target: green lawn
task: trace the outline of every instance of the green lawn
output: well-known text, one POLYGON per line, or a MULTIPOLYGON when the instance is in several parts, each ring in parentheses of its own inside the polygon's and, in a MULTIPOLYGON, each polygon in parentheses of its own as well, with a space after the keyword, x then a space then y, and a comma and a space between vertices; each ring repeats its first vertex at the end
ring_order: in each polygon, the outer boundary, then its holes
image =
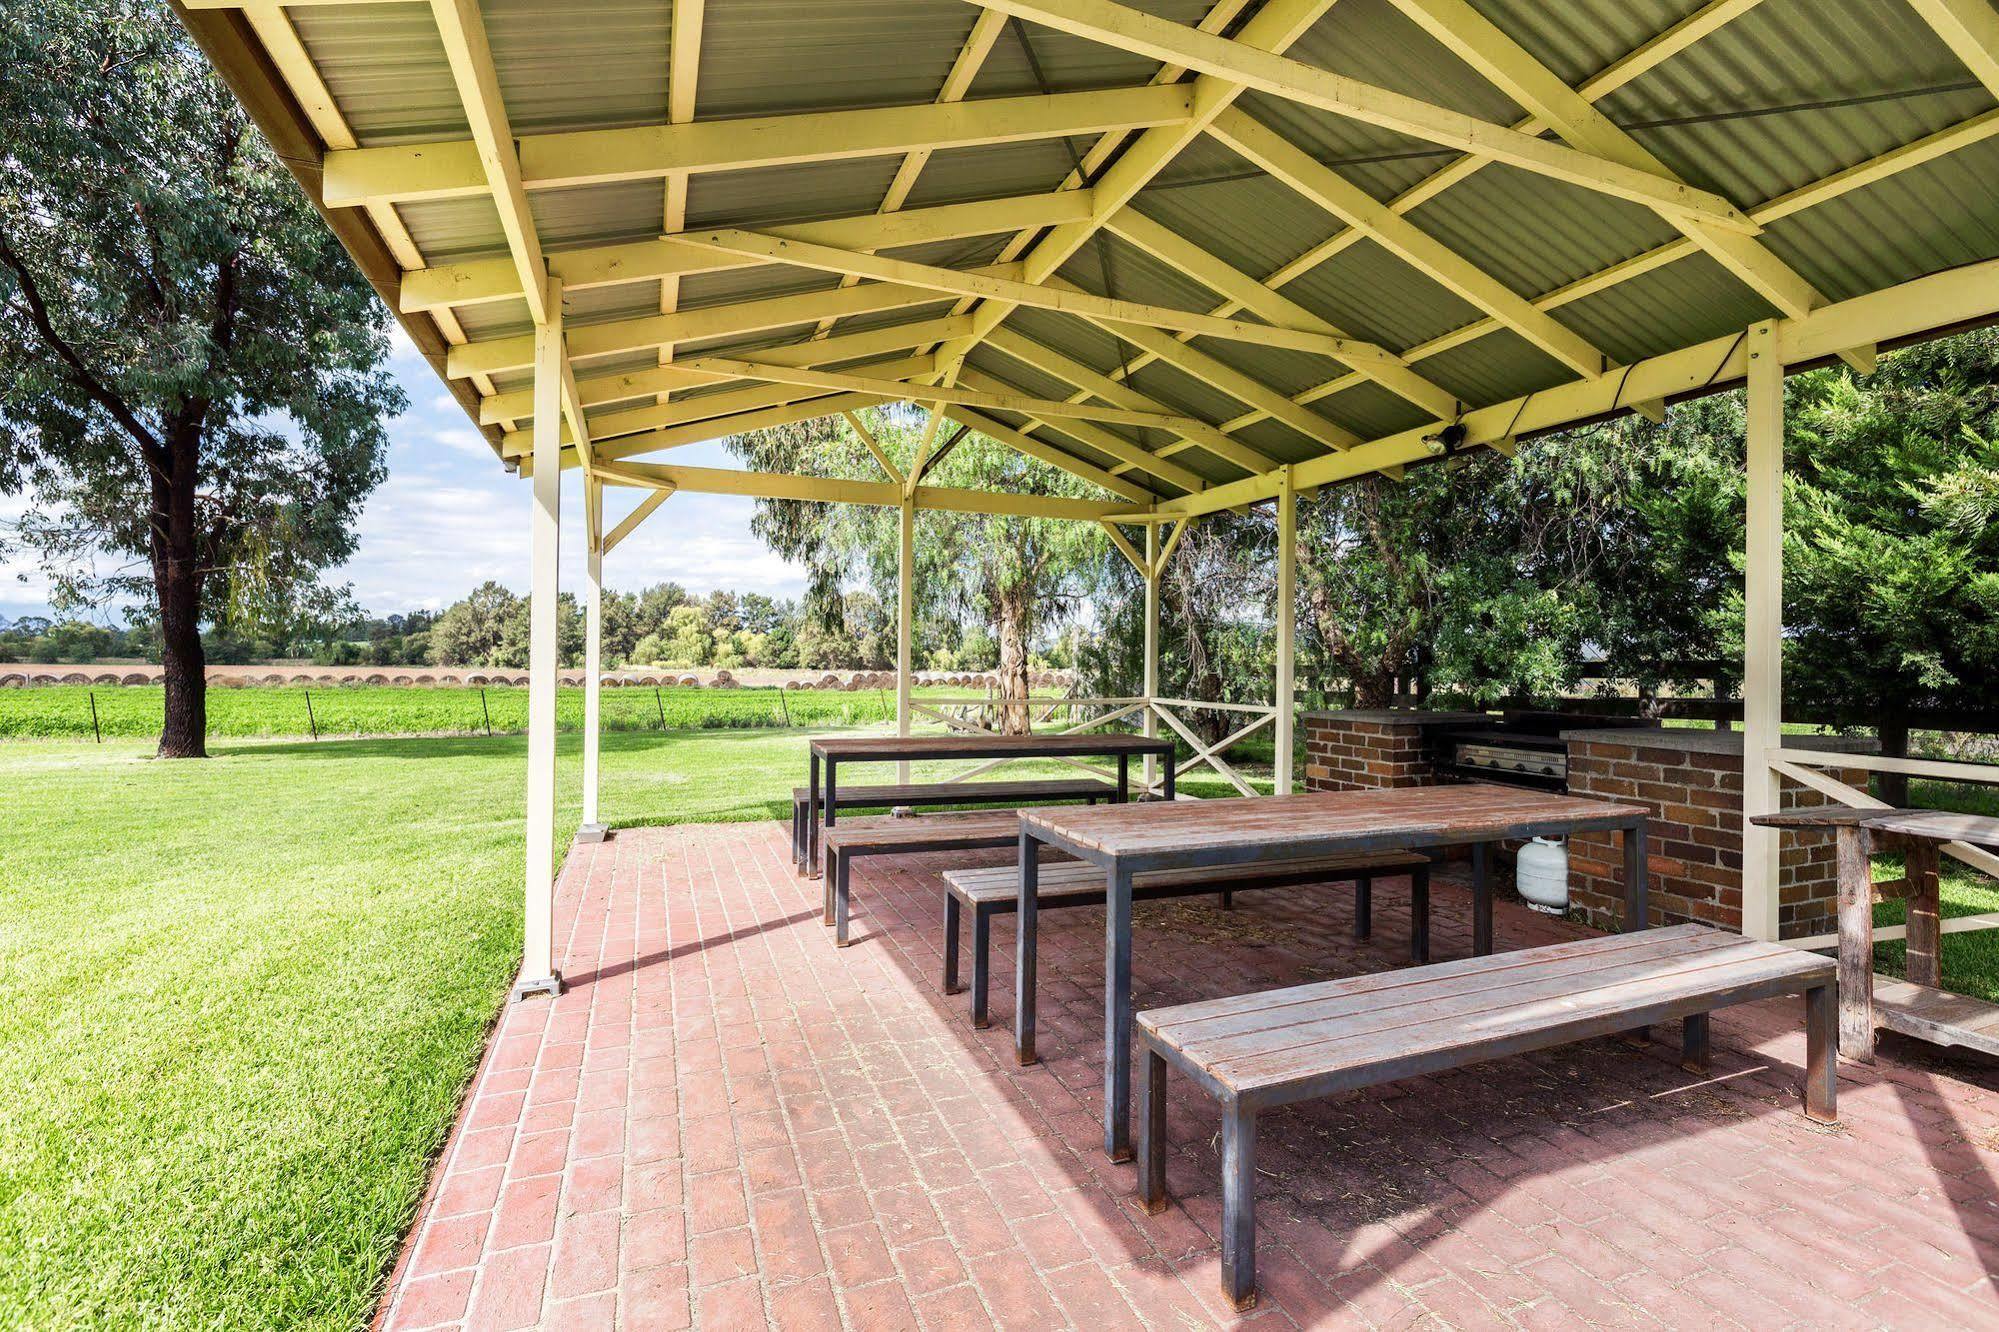
MULTIPOLYGON (((527 690, 510 687, 407 686, 209 688, 209 734, 216 738, 307 737, 316 729, 321 736, 403 735, 524 731, 527 718, 527 690)), ((604 730, 616 731, 868 725, 893 717, 893 691, 795 691, 772 688, 623 688, 603 690, 604 730)), ((40 686, 0 690, 0 739, 93 738, 93 704, 98 728, 106 738, 156 738, 162 725, 163 690, 156 686, 105 687, 40 686)), ((581 731, 583 690, 571 687, 558 692, 558 720, 563 729, 581 731)), ((965 697, 967 690, 917 690, 918 696, 965 697)))
MULTIPOLYGON (((1999 930, 1980 930, 1942 936, 1940 958, 1943 987, 1999 1002, 1999 930)), ((1999 911, 1999 886, 1993 879, 1945 855, 1941 888, 1943 914, 1947 917, 1999 911)), ((1911 807, 1945 809, 1999 816, 1999 789, 1919 781, 1911 783, 1910 800, 1911 807)), ((1876 944, 1876 967, 1885 974, 1904 975, 1905 944, 1898 940, 1876 944)), ((1874 912, 1877 925, 1904 923, 1905 905, 1898 900, 1878 904, 1874 912)), ((1877 858, 1876 879, 1898 879, 1902 873, 1899 856, 1877 858)))
MULTIPOLYGON (((520 935, 522 738, 478 737, 285 743, 220 741, 207 762, 160 763, 140 741, 0 745, 0 1050, 7 1091, 0 1127, 0 1327, 358 1327, 364 1323, 517 963, 520 935)), ((781 818, 805 763, 799 732, 708 730, 605 737, 604 812, 624 823, 781 818)), ((565 736, 560 745, 563 839, 579 818, 580 743, 565 736)), ((1218 783, 1194 781, 1189 790, 1222 795, 1218 783)))

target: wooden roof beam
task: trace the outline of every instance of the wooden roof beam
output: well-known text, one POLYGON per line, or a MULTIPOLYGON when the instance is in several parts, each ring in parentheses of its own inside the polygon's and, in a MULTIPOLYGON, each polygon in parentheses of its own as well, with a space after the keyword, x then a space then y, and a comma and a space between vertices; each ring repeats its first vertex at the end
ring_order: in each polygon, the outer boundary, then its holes
MULTIPOLYGON (((1170 124, 1189 118, 1191 93, 1180 86, 1141 87, 910 106, 834 111, 526 136, 517 142, 523 189, 540 190, 714 171, 727 171, 903 153, 919 148, 956 148, 1095 134, 1108 129, 1170 124)), ((477 196, 487 189, 476 138, 327 152, 323 162, 325 199, 329 206, 360 206, 375 202, 477 196)))
POLYGON ((683 242, 829 272, 846 273, 911 287, 926 287, 941 293, 1001 300, 1119 324, 1131 324, 1170 329, 1267 346, 1281 346, 1345 360, 1393 360, 1392 354, 1372 344, 1330 336, 1313 330, 1218 319, 1194 312, 1097 296, 1073 287, 1044 286, 1009 277, 953 269, 792 241, 751 231, 727 230, 683 235, 683 242))
MULTIPOLYGON (((1051 226, 1089 215, 1092 199, 1089 190, 1015 196, 884 214, 868 214, 767 228, 765 233, 783 238, 867 251, 1051 226)), ((759 265, 762 260, 683 245, 670 232, 656 239, 573 249, 547 254, 548 267, 569 291, 646 282, 759 265)), ((408 312, 520 299, 523 293, 511 257, 472 260, 409 272, 403 279, 399 309, 408 312)))
POLYGON ((968 0, 1126 51, 1181 64, 1274 96, 1462 151, 1480 153, 1525 170, 1716 227, 1753 234, 1757 225, 1728 199, 1631 164, 1558 144, 1222 37, 1198 31, 1110 0, 968 0))

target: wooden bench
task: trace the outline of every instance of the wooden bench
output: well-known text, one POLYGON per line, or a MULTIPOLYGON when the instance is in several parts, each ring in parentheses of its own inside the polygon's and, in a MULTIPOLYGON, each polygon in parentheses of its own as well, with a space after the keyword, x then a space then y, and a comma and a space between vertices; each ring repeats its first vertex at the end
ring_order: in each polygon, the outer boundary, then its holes
POLYGON ((858 858, 880 855, 915 854, 940 851, 1015 848, 1019 837, 1019 822, 1016 810, 941 813, 903 817, 883 816, 844 821, 825 831, 823 842, 825 898, 823 922, 835 928, 837 946, 846 947, 849 941, 851 863, 858 858))
POLYGON ((1704 1068, 1708 1053, 1708 1013, 1716 1008, 1802 991, 1806 998, 1807 1056, 1804 1112, 1821 1123, 1835 1120, 1836 966, 1830 959, 1692 924, 1599 938, 1143 1012, 1136 1016, 1143 1073, 1139 1154, 1141 1195, 1148 1212, 1164 1210, 1165 1200, 1165 1090, 1168 1065, 1181 1070, 1222 1105, 1223 1189, 1222 1277, 1225 1295, 1241 1310, 1255 1304, 1253 1192, 1256 1116, 1267 1108, 1683 1018, 1683 1059, 1704 1068))
MULTIPOLYGON (((1363 942, 1371 937, 1372 880, 1380 875, 1408 874, 1412 882, 1411 958, 1426 963, 1429 953, 1429 858, 1413 851, 1347 853, 1311 859, 1147 872, 1134 876, 1132 900, 1139 901, 1220 893, 1224 909, 1231 909, 1234 891, 1354 881, 1356 888, 1355 938, 1363 942)), ((944 877, 947 888, 943 988, 946 994, 958 992, 960 941, 963 911, 972 912, 971 1022, 977 1029, 989 1026, 990 924, 993 916, 1018 910, 1019 869, 1017 864, 947 871, 944 877)), ((1107 898, 1104 871, 1084 862, 1065 862, 1042 866, 1037 876, 1038 909, 1105 904, 1107 898)))
MULTIPOLYGON (((854 809, 879 809, 998 804, 1036 804, 1081 801, 1089 805, 1115 799, 1116 789, 1111 783, 1093 778, 1072 779, 1021 779, 979 782, 841 785, 837 791, 838 812, 854 809)), ((801 872, 809 871, 811 829, 815 820, 809 786, 796 786, 792 793, 792 846, 794 862, 801 872)))

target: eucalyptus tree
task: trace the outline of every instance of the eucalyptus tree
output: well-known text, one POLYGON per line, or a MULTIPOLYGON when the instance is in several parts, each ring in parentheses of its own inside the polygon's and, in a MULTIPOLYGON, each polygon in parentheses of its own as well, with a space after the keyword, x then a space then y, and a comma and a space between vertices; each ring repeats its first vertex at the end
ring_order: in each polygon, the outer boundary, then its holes
MULTIPOLYGON (((1096 525, 1065 520, 924 511, 918 515, 914 588, 920 618, 940 613, 987 624, 997 644, 1002 714, 1008 731, 1026 730, 1030 654, 1038 633, 1074 615, 1109 546, 1096 525)), ((776 551, 808 569, 808 604, 825 616, 838 616, 839 590, 848 582, 866 582, 887 606, 895 601, 899 555, 899 516, 893 508, 759 499, 752 529, 776 551)), ((832 477, 880 478, 880 469, 852 428, 842 419, 830 418, 736 437, 729 446, 754 468, 832 477)), ((1094 487, 972 431, 957 440, 925 476, 925 483, 1046 496, 1098 496, 1094 487)), ((893 463, 906 474, 921 445, 921 415, 908 409, 866 411, 863 423, 893 463)), ((933 440, 941 446, 956 433, 933 440)))
POLYGON ((0 491, 32 496, 17 536, 49 567, 59 608, 119 603, 158 623, 166 692, 162 756, 205 753, 203 622, 230 629, 329 614, 342 599, 321 576, 352 553, 359 506, 385 475, 383 420, 405 406, 386 370, 385 313, 312 207, 164 5, 148 0, 44 0, 0 6, 0 491))

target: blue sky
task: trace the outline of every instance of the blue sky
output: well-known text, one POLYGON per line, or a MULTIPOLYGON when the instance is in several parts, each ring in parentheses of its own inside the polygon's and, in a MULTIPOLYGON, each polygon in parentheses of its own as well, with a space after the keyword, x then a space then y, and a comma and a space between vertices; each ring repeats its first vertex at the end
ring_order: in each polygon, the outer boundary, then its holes
MULTIPOLYGON (((369 500, 359 524, 359 549, 354 559, 328 577, 335 583, 351 583, 358 603, 375 614, 442 608, 488 578, 525 592, 527 581, 528 483, 510 475, 398 328, 391 368, 408 395, 411 410, 390 424, 389 477, 369 500)), ((772 553, 748 529, 754 501, 730 497, 676 494, 606 560, 606 586, 627 591, 670 579, 701 593, 719 587, 796 598, 803 589, 803 572, 772 553)), ((31 557, 0 558, 0 615, 48 614, 46 580, 31 557)), ((583 559, 581 497, 572 472, 566 479, 562 525, 562 585, 580 591, 583 559)), ((674 462, 729 467, 738 465, 716 444, 675 450, 674 462)), ((639 502, 642 493, 613 487, 607 494, 607 521, 614 523, 639 502)), ((27 508, 26 496, 0 496, 0 524, 16 518, 27 508)))

